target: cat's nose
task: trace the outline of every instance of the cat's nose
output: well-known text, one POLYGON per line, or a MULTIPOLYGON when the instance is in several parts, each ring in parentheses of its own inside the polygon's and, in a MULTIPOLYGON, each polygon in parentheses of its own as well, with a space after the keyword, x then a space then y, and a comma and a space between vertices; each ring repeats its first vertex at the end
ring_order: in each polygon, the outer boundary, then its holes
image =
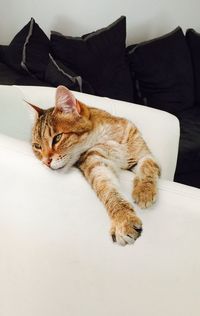
POLYGON ((46 158, 46 157, 42 159, 43 163, 49 167, 50 167, 50 165, 52 161, 52 159, 50 158, 46 158))

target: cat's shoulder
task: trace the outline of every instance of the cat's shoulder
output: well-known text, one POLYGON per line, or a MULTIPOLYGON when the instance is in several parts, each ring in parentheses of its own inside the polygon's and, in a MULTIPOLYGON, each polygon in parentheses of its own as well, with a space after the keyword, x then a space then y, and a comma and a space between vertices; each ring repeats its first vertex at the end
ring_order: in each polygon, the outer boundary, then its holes
POLYGON ((105 110, 94 107, 89 107, 91 114, 95 115, 106 116, 110 117, 113 115, 111 114, 105 110))
POLYGON ((92 107, 88 108, 90 109, 91 119, 102 124, 104 123, 106 124, 108 123, 115 126, 120 125, 126 127, 124 126, 129 126, 136 127, 134 123, 131 121, 123 117, 116 116, 104 110, 98 108, 92 107))

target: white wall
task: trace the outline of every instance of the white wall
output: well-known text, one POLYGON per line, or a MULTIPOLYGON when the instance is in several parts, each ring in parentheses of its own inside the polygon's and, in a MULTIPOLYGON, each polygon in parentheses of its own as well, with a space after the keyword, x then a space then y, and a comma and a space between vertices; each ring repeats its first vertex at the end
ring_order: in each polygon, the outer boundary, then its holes
POLYGON ((170 31, 177 26, 180 25, 184 30, 189 27, 193 27, 200 32, 200 0, 0 0, 1 7, 0 14, 0 44, 8 44, 16 33, 28 22, 31 16, 35 18, 36 21, 49 37, 50 30, 59 31, 66 35, 78 36, 106 26, 123 14, 127 17, 127 42, 131 43, 152 38, 156 36, 161 35, 170 31))

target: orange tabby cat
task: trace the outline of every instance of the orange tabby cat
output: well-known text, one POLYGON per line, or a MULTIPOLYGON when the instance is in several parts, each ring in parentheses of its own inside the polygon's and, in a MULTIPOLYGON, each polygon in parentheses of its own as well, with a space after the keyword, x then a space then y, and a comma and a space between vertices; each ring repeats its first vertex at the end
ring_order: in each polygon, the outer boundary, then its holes
POLYGON ((155 202, 157 191, 157 181, 160 171, 158 166, 135 125, 131 122, 123 118, 113 116, 105 111, 95 108, 89 107, 77 100, 71 92, 65 86, 59 86, 56 91, 55 107, 47 110, 43 110, 36 106, 29 104, 36 110, 37 116, 33 129, 32 138, 32 147, 35 154, 42 162, 52 169, 58 169, 64 167, 70 168, 72 165, 76 165, 82 172, 106 208, 111 221, 111 233, 112 239, 121 245, 131 244, 141 235, 142 229, 142 223, 135 213, 133 207, 127 200, 121 192, 117 179, 117 174, 119 169, 125 169, 134 170, 136 174, 133 186, 132 196, 135 201, 142 209, 150 206, 155 202))

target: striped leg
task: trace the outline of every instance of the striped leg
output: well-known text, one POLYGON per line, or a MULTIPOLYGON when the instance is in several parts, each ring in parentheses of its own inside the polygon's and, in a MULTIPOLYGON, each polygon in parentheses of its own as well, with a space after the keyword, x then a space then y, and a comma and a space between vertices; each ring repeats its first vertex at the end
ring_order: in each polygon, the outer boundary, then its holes
POLYGON ((119 189, 117 178, 113 169, 110 162, 106 163, 106 158, 102 156, 102 154, 97 151, 92 152, 90 151, 89 153, 80 164, 79 167, 101 201, 102 201, 106 208, 109 216, 111 220, 111 233, 112 239, 121 245, 131 244, 139 237, 142 231, 142 224, 140 219, 136 215, 132 206, 120 192, 119 189))

